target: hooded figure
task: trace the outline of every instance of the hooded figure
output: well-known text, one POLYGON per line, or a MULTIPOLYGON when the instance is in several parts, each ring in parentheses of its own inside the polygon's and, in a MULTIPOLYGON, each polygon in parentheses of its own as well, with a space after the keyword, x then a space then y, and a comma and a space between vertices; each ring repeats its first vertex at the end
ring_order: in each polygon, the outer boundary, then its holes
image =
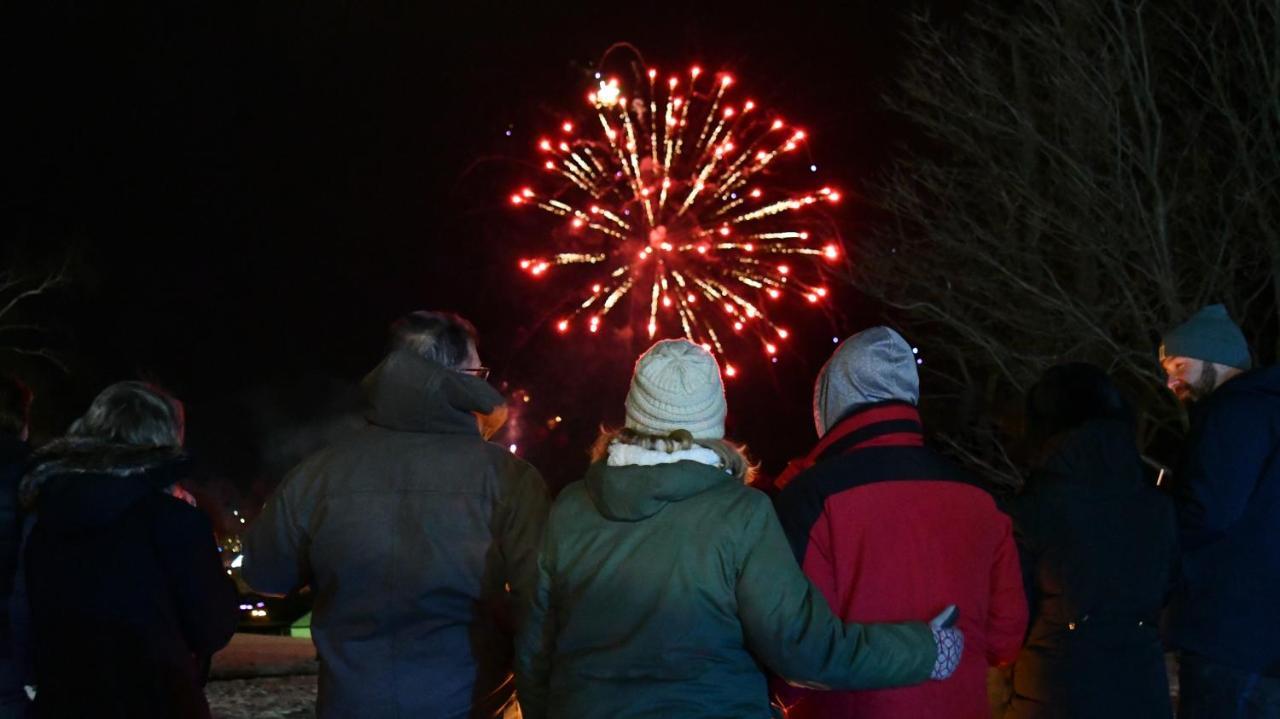
POLYGON ((210 716, 203 690, 211 655, 230 641, 239 617, 235 587, 222 567, 210 522, 201 511, 175 496, 175 484, 183 475, 182 405, 156 388, 137 382, 122 382, 105 389, 65 437, 40 449, 22 482, 20 497, 35 519, 29 520, 15 600, 16 615, 29 615, 29 627, 20 632, 34 654, 37 717, 148 717, 181 719, 210 716))
POLYGON ((814 390, 814 419, 821 440, 806 457, 793 461, 778 480, 777 512, 798 562, 838 616, 849 622, 899 621, 930 612, 939 603, 956 601, 966 642, 963 655, 953 680, 905 688, 823 694, 790 690, 782 692, 791 718, 988 717, 987 666, 1010 662, 1016 655, 1026 627, 1027 611, 1010 518, 1000 510, 985 485, 925 446, 918 410, 919 386, 915 357, 909 344, 894 330, 875 326, 844 341, 819 373, 814 390))
POLYGON ((533 583, 537 546, 549 502, 544 481, 533 467, 483 436, 476 415, 490 416, 503 405, 501 394, 474 373, 474 342, 452 355, 456 366, 447 366, 408 349, 393 350, 365 381, 370 406, 367 425, 347 440, 316 453, 290 472, 243 537, 243 578, 259 592, 286 593, 308 583, 316 594, 311 629, 321 665, 317 709, 318 717, 499 717, 512 702, 511 641, 533 583))
MULTIPOLYGON (((530 618, 517 644, 517 690, 525 718, 620 719, 635 717, 732 718, 769 716, 770 709, 765 670, 816 688, 896 687, 947 675, 958 652, 959 636, 953 629, 935 630, 920 621, 870 625, 845 624, 836 619, 796 565, 765 495, 743 484, 751 468, 737 447, 723 440, 726 405, 718 366, 710 353, 684 340, 659 341, 637 361, 626 403, 626 428, 601 435, 585 479, 567 486, 554 504, 539 561, 539 579, 530 618)), ((904 621, 930 615, 947 605, 944 601, 904 621)))
POLYGON ((1176 522, 1171 500, 1146 482, 1129 407, 1105 373, 1095 366, 1077 363, 1052 367, 1031 390, 1027 399, 1028 434, 1034 462, 1024 492, 1010 502, 1031 608, 1031 629, 1014 668, 1012 701, 1007 719, 1091 717, 1169 717, 1172 713, 1158 621, 1166 598, 1173 585, 1177 554, 1176 522))

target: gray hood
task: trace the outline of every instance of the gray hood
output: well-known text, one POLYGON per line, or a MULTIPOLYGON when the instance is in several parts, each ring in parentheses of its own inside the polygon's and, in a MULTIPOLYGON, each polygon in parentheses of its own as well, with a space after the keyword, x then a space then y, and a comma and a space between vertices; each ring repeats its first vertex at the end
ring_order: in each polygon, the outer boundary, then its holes
POLYGON ((916 406, 919 396, 919 381, 915 356, 909 344, 895 331, 879 325, 855 334, 841 344, 820 371, 815 384, 813 410, 816 431, 821 438, 840 419, 859 407, 887 401, 904 401, 916 406))

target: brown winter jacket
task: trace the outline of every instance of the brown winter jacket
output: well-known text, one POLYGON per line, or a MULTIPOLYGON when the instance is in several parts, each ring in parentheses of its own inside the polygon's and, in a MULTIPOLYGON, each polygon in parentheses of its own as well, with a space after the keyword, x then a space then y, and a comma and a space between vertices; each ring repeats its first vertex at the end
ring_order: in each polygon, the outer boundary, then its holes
POLYGON ((511 633, 536 574, 536 552, 549 504, 545 483, 533 467, 480 436, 473 412, 488 413, 503 402, 497 391, 483 381, 402 351, 390 354, 366 380, 371 408, 367 426, 347 441, 314 454, 291 472, 245 535, 243 577, 256 590, 282 594, 309 582, 315 592, 312 631, 321 661, 318 717, 494 717, 511 698, 511 633))

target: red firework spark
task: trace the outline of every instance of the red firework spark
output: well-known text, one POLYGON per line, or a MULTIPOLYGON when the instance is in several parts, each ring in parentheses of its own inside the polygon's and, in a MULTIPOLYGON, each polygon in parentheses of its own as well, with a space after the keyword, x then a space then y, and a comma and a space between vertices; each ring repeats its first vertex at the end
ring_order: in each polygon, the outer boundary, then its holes
MULTIPOLYGON (((788 192, 767 184, 775 162, 793 153, 806 139, 806 132, 760 110, 752 100, 731 101, 732 76, 723 73, 701 83, 702 70, 694 66, 684 88, 678 76, 659 83, 652 68, 628 95, 616 78, 603 79, 587 98, 595 115, 585 129, 571 120, 564 121, 556 137, 542 137, 537 144, 546 171, 558 181, 549 193, 525 186, 510 196, 514 207, 537 207, 566 221, 568 233, 583 243, 584 250, 519 260, 520 268, 533 277, 545 277, 554 267, 589 264, 598 268, 573 309, 554 323, 561 334, 581 326, 594 335, 620 300, 634 290, 648 294, 647 336, 683 336, 725 357, 728 335, 750 339, 769 357, 790 334, 764 309, 795 297, 801 307, 821 304, 830 294, 822 282, 821 261, 838 261, 842 253, 837 238, 823 236, 822 224, 806 217, 806 210, 819 203, 838 203, 841 194, 830 186, 806 192, 788 192)), ((726 376, 738 373, 726 362, 726 376)))

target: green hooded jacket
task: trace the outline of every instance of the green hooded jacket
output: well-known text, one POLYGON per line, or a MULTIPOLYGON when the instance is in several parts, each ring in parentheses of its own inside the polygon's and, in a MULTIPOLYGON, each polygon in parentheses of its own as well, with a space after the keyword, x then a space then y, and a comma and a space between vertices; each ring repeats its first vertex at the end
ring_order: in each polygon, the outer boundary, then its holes
POLYGON ((936 644, 924 623, 861 625, 840 623, 797 565, 767 497, 730 476, 722 469, 689 460, 657 465, 609 466, 602 462, 592 465, 584 480, 567 486, 553 506, 539 559, 539 577, 527 621, 516 642, 517 691, 525 719, 668 717, 730 718, 770 716, 766 669, 793 683, 815 688, 854 689, 914 684, 928 678, 936 657, 936 644))

